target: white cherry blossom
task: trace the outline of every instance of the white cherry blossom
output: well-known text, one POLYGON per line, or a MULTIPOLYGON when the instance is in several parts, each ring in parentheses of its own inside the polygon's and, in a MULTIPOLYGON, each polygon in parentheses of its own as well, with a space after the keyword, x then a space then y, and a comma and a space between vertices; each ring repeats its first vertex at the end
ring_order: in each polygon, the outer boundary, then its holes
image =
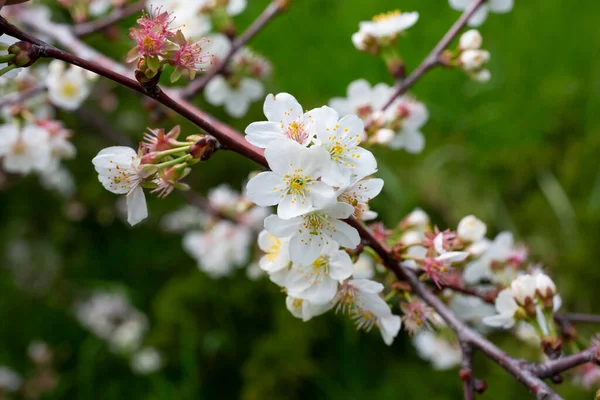
POLYGON ((364 252, 362 252, 354 264, 352 275, 354 279, 372 279, 375 275, 375 269, 376 263, 372 256, 364 252))
POLYGON ((361 21, 359 25, 359 32, 376 38, 395 36, 416 24, 419 18, 419 12, 406 12, 402 13, 397 10, 386 13, 383 13, 376 16, 370 21, 361 21))
POLYGON ((310 264, 306 264, 294 263, 286 279, 285 286, 290 296, 306 300, 315 305, 323 305, 329 303, 335 296, 337 292, 338 284, 352 275, 353 265, 349 255, 344 251, 339 249, 339 245, 332 241, 323 251, 319 257, 310 264))
MULTIPOLYGON (((479 7, 479 8, 471 17, 468 22, 469 25, 476 27, 481 25, 487 18, 487 16, 490 11, 496 13, 506 13, 512 10, 513 6, 513 0, 489 0, 479 7)), ((471 7, 475 0, 449 0, 449 3, 452 8, 456 10, 463 11, 471 7)))
POLYGON ((344 283, 340 289, 334 301, 336 305, 337 309, 347 313, 354 318, 357 328, 368 331, 374 326, 378 327, 385 344, 390 346, 397 335, 401 327, 401 318, 392 313, 388 304, 381 298, 380 294, 383 290, 383 285, 377 282, 365 279, 353 279, 344 283))
POLYGON ((361 138, 364 127, 363 121, 354 115, 348 115, 339 119, 338 113, 332 108, 325 106, 317 110, 316 116, 317 138, 319 145, 329 153, 329 162, 322 178, 325 183, 337 187, 349 185, 352 174, 363 177, 369 175, 377 171, 377 163, 372 153, 360 147, 361 138))
POLYGON ((492 279, 494 275, 491 268, 491 265, 494 261, 499 262, 503 262, 507 260, 513 250, 514 244, 513 235, 509 232, 500 232, 480 258, 467 264, 463 276, 466 283, 471 284, 487 279, 492 279))
POLYGON ((329 106, 334 109, 342 116, 354 114, 364 120, 371 116, 372 113, 383 108, 384 103, 392 96, 393 88, 384 83, 377 84, 372 87, 366 79, 359 79, 350 83, 347 89, 347 98, 332 98, 329 102, 329 106))
POLYGON ((477 218, 473 215, 469 215, 463 218, 462 218, 458 225, 457 230, 458 237, 462 240, 466 242, 477 242, 482 239, 483 239, 487 231, 487 227, 485 223, 477 218))
POLYGON ((533 275, 535 279, 536 291, 542 298, 546 298, 551 297, 556 294, 556 285, 549 276, 541 272, 538 272, 533 275))
POLYGON ((511 289, 505 289, 499 293, 496 299, 495 304, 496 310, 498 314, 491 316, 484 317, 483 322, 488 326, 506 329, 512 328, 515 324, 515 320, 514 316, 518 309, 518 305, 514 298, 514 294, 511 289))
POLYGON ((531 302, 535 301, 534 300, 536 288, 536 279, 533 275, 525 274, 519 276, 512 282, 510 286, 513 296, 517 303, 523 306, 527 304, 527 298, 531 302))
POLYGON ((14 173, 27 174, 33 171, 37 171, 41 172, 49 166, 50 160, 49 133, 44 129, 36 125, 30 124, 25 125, 21 130, 18 125, 11 123, 0 125, 0 157, 2 160, 2 168, 7 172, 14 173))
POLYGON ((471 29, 462 34, 459 40, 459 50, 476 50, 480 48, 483 42, 483 39, 479 31, 475 29, 471 29))
POLYGON ((72 111, 80 107, 80 106, 90 93, 91 88, 90 79, 85 70, 72 65, 68 66, 63 62, 59 60, 53 60, 48 67, 48 75, 46 79, 46 84, 48 88, 48 96, 53 105, 63 109, 72 111))
POLYGON ((353 207, 344 203, 338 203, 316 211, 311 212, 302 216, 287 220, 281 218, 275 215, 269 216, 265 221, 265 229, 278 238, 290 237, 290 258, 293 262, 306 265, 310 264, 318 258, 324 248, 333 242, 337 242, 341 246, 351 249, 355 248, 360 242, 360 237, 356 229, 341 220, 349 217, 353 211, 353 207))
POLYGON ((462 358, 462 354, 458 343, 452 343, 447 340, 440 337, 434 333, 426 330, 425 329, 413 338, 413 343, 420 357, 431 362, 434 369, 439 370, 445 370, 453 368, 459 365, 462 358))
POLYGON ((204 92, 205 98, 208 103, 217 106, 224 106, 226 112, 231 116, 235 118, 241 118, 246 114, 252 102, 259 100, 264 94, 264 88, 263 83, 258 80, 252 78, 244 77, 235 82, 231 82, 225 77, 218 75, 213 78, 207 85, 204 92))
POLYGON ((297 318, 301 319, 305 322, 308 321, 314 317, 321 315, 331 309, 332 305, 328 303, 321 305, 316 305, 312 304, 307 300, 287 296, 286 301, 286 306, 293 316, 297 318))
POLYGON ((267 118, 267 121, 253 122, 245 129, 246 139, 249 143, 261 148, 266 148, 268 144, 278 139, 287 138, 296 142, 304 146, 308 146, 312 141, 315 135, 315 111, 305 113, 302 107, 294 97, 287 93, 280 93, 276 95, 270 94, 266 98, 264 104, 264 114, 267 118))
POLYGON ((289 249, 289 239, 285 238, 281 239, 276 237, 265 230, 264 230, 259 233, 258 240, 258 247, 266 254, 259 260, 259 265, 261 269, 270 274, 281 270, 290 266, 289 249))
POLYGON ((355 208, 353 215, 356 218, 362 220, 368 220, 376 218, 377 213, 369 210, 368 205, 369 201, 378 195, 382 189, 385 182, 381 179, 377 178, 365 179, 361 179, 355 176, 347 187, 338 189, 337 200, 351 205, 355 208))
POLYGON ((128 223, 133 226, 148 217, 148 213, 147 206, 143 189, 141 183, 150 175, 157 171, 149 170, 140 165, 141 159, 133 148, 118 146, 102 149, 92 161, 99 176, 99 180, 106 190, 116 194, 125 194, 127 199, 128 223))
POLYGON ((314 209, 322 208, 334 200, 335 194, 332 188, 325 183, 319 180, 328 165, 329 155, 323 148, 315 146, 310 148, 305 148, 292 140, 282 139, 270 144, 265 151, 265 156, 272 171, 259 173, 248 182, 246 192, 248 199, 260 206, 267 206, 278 205, 277 211, 279 218, 290 219, 308 213, 314 209))

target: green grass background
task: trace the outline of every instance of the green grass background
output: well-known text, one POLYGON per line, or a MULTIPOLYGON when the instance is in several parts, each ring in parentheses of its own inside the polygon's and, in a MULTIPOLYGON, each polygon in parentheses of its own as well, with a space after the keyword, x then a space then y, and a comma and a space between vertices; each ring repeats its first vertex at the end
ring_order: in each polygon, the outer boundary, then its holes
MULTIPOLYGON (((197 131, 184 121, 150 122, 139 98, 124 89, 98 84, 116 93, 120 104, 114 112, 102 112, 92 98, 85 106, 92 119, 78 114, 59 114, 74 130, 79 156, 66 164, 76 176, 79 200, 88 210, 82 222, 68 222, 60 199, 41 189, 33 177, 15 183, 0 195, 0 241, 4 244, 21 237, 33 243, 32 277, 40 276, 50 261, 44 249, 50 246, 57 250, 59 275, 51 290, 35 295, 17 286, 8 268, 0 268, 0 362, 27 374, 25 349, 30 340, 43 339, 59 350, 60 386, 47 399, 393 399, 458 399, 462 396, 456 370, 436 372, 417 357, 406 335, 402 333, 391 348, 384 346, 377 332, 357 334, 351 323, 330 313, 306 324, 289 316, 278 288, 266 281, 251 282, 242 274, 215 281, 206 277, 182 250, 180 237, 161 233, 157 226, 160 216, 184 203, 177 195, 164 201, 150 200, 150 220, 131 230, 114 217, 114 197, 98 184, 90 159, 107 144, 94 120, 106 119, 110 128, 139 140, 145 127, 181 124, 188 135, 197 131), (70 313, 72 297, 86 289, 114 285, 125 288, 137 307, 149 315, 152 327, 147 343, 157 346, 166 356, 166 369, 148 378, 133 377, 126 362, 111 354, 104 345, 79 326, 70 313)), ((599 4, 593 0, 518 0, 511 14, 490 16, 481 29, 485 48, 491 52, 492 81, 483 85, 469 81, 461 72, 436 69, 419 82, 411 92, 428 105, 432 117, 423 130, 428 140, 425 152, 417 156, 383 149, 375 150, 385 189, 372 205, 390 227, 417 205, 427 210, 441 227, 454 227, 461 217, 472 212, 489 223, 490 234, 509 229, 530 245, 532 256, 544 264, 554 277, 564 301, 563 310, 598 313, 600 200, 600 57, 599 4)), ((344 95, 348 82, 363 77, 374 83, 391 81, 380 60, 356 51, 349 40, 359 21, 389 9, 418 10, 421 19, 398 44, 409 69, 415 68, 459 15, 443 0, 295 0, 289 12, 271 23, 251 44, 272 60, 275 70, 267 89, 294 94, 305 108, 321 106, 332 97, 344 95)), ((224 181, 237 188, 254 166, 235 154, 219 153, 209 162, 196 168, 188 182, 201 193, 224 181)), ((489 386, 485 399, 527 399, 530 395, 498 367, 476 355, 476 372, 489 386)), ((125 34, 133 19, 121 24, 119 39, 112 42, 97 34, 88 43, 121 60, 131 45, 125 34)), ((255 104, 246 118, 235 121, 198 98, 198 104, 242 131, 250 121, 262 119, 261 104, 255 104)), ((498 333, 491 338, 510 353, 523 358, 537 356, 521 344, 498 333)), ((237 19, 241 28, 247 26, 269 2, 265 0, 251 0, 247 11, 237 19)), ((593 396, 571 385, 569 377, 558 390, 566 399, 589 399, 593 396)), ((581 327, 580 334, 589 338, 595 327, 581 327)))

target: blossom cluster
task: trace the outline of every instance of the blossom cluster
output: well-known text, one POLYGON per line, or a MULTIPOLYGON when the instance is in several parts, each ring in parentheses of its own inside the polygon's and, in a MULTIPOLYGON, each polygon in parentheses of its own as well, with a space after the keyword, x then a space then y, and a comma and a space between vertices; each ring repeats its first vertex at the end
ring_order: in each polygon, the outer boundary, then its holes
POLYGON ((444 55, 445 61, 449 66, 456 66, 460 68, 472 79, 479 82, 488 82, 491 78, 491 72, 484 67, 490 61, 490 53, 486 50, 481 49, 483 41, 482 37, 479 31, 472 29, 461 35, 459 41, 458 48, 454 51, 447 50, 444 55))
POLYGON ((260 207, 277 206, 277 213, 266 218, 264 222, 265 230, 259 234, 259 247, 266 253, 259 264, 273 282, 284 288, 288 296, 286 304, 294 316, 307 320, 334 307, 347 313, 355 320, 358 327, 368 330, 378 325, 386 343, 390 345, 400 329, 400 318, 392 314, 389 306, 380 296, 384 286, 377 282, 353 277, 353 261, 347 250, 355 249, 361 241, 357 230, 344 220, 351 217, 364 220, 375 216, 369 209, 368 202, 382 191, 383 180, 368 177, 378 170, 374 155, 360 146, 364 128, 362 120, 355 115, 348 115, 341 118, 335 110, 326 106, 305 112, 296 99, 288 93, 267 96, 263 109, 268 121, 251 123, 246 130, 246 140, 252 144, 265 149, 265 156, 271 171, 259 173, 247 183, 247 197, 260 207))
MULTIPOLYGON (((4 398, 15 398, 11 396, 16 396, 28 398, 39 398, 44 396, 56 388, 59 382, 58 376, 54 366, 54 352, 45 342, 39 341, 32 341, 27 348, 27 373, 22 375, 11 368, 7 366, 0 366, 0 395, 4 398)), ((21 369, 24 363, 20 362, 21 369)))
POLYGON ((409 153, 419 153, 425 148, 425 138, 420 129, 427 123, 429 116, 428 110, 424 104, 416 100, 413 96, 407 95, 398 97, 386 110, 382 111, 384 105, 392 96, 394 89, 385 83, 378 83, 372 87, 366 80, 360 79, 352 82, 347 88, 347 98, 332 98, 328 104, 341 115, 355 114, 370 125, 364 134, 366 137, 365 142, 371 145, 384 145, 396 150, 403 149, 409 153))
POLYGON ((194 135, 188 136, 184 142, 177 140, 180 134, 180 127, 176 126, 166 134, 164 129, 149 129, 137 151, 132 148, 124 146, 114 146, 101 150, 92 162, 105 189, 116 194, 125 194, 127 201, 128 222, 133 226, 148 217, 148 211, 143 188, 153 189, 152 192, 163 198, 167 196, 175 190, 188 190, 189 186, 181 181, 191 172, 191 166, 201 161, 210 158, 216 149, 216 140, 210 136, 194 135))
POLYGON ((76 303, 74 309, 75 316, 81 324, 99 338, 105 341, 113 352, 130 358, 132 370, 140 374, 147 374, 155 372, 161 368, 162 362, 161 356, 156 349, 149 347, 142 347, 143 341, 149 327, 147 317, 131 305, 126 297, 121 292, 97 291, 87 298, 76 303))
POLYGON ((130 29, 130 37, 138 43, 127 55, 127 62, 137 61, 137 77, 140 82, 153 82, 160 74, 166 65, 175 67, 170 77, 170 82, 176 82, 185 72, 192 80, 198 71, 202 70, 204 65, 211 62, 211 55, 203 50, 206 39, 195 41, 185 35, 182 30, 172 27, 174 18, 169 12, 159 9, 151 9, 149 14, 144 13, 137 21, 139 27, 130 29))

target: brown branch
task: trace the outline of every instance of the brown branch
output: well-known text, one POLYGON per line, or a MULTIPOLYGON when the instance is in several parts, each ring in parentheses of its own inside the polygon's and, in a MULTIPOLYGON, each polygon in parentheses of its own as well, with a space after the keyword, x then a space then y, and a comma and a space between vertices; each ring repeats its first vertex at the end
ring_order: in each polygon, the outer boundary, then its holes
POLYGON ((459 18, 428 55, 421 63, 405 80, 398 82, 390 98, 383 107, 385 111, 394 101, 398 97, 405 93, 411 87, 430 69, 439 64, 439 58, 442 53, 460 32, 466 24, 469 18, 484 4, 486 0, 476 0, 459 18))
POLYGON ((575 367, 591 362, 598 364, 600 364, 600 345, 596 345, 575 354, 557 359, 548 361, 545 363, 533 367, 533 370, 537 376, 543 378, 552 377, 575 367))
POLYGON ((473 373, 472 363, 473 361, 473 350, 472 346, 466 343, 461 342, 461 346, 462 358, 461 364, 460 377, 463 382, 463 392, 465 400, 475 400, 475 395, 473 373))
POLYGON ((565 320, 572 322, 588 323, 593 324, 600 324, 600 315, 593 314, 577 313, 569 313, 565 312, 563 313, 558 313, 554 314, 554 318, 565 320))
POLYGON ((279 0, 275 0, 269 4, 261 14, 244 33, 235 39, 229 52, 219 63, 209 70, 199 79, 192 82, 179 93, 182 98, 189 98, 202 91, 211 80, 217 75, 221 74, 225 69, 233 57, 240 49, 263 29, 272 19, 283 11, 284 7, 284 3, 279 0))
POLYGON ((145 6, 145 0, 141 0, 121 8, 115 9, 107 15, 101 18, 96 20, 78 24, 73 27, 73 32, 80 37, 86 36, 103 30, 122 20, 143 10, 145 6))
POLYGON ((43 84, 39 84, 26 89, 22 91, 13 93, 0 99, 0 109, 9 106, 22 103, 30 98, 42 93, 46 90, 46 86, 43 84))

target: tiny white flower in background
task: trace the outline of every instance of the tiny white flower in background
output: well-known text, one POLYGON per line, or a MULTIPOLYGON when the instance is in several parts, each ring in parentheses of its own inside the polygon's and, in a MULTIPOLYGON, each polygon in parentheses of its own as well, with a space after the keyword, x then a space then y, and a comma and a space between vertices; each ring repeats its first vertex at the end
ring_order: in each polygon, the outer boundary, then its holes
POLYGON ((491 268, 491 264, 495 261, 500 262, 504 262, 509 258, 514 247, 514 242, 512 233, 508 232, 500 232, 480 258, 467 264, 464 271, 463 276, 465 283, 470 284, 476 283, 482 280, 488 279, 492 279, 494 275, 491 268))
POLYGON ((459 59, 461 63, 463 69, 467 72, 476 71, 481 69, 490 59, 490 53, 485 50, 466 50, 461 54, 459 59))
POLYGON ((212 66, 218 65, 222 61, 227 57, 231 50, 232 45, 230 39, 226 36, 219 33, 214 33, 206 36, 207 41, 205 46, 203 46, 203 50, 212 55, 214 58, 212 62, 212 66))
POLYGON ((71 65, 67 67, 64 62, 58 60, 54 60, 49 64, 48 71, 48 75, 46 79, 46 84, 48 88, 48 95, 51 102, 57 107, 72 111, 78 108, 89 95, 91 88, 90 80, 84 69, 71 65))
POLYGON ((236 191, 232 189, 228 184, 222 184, 214 188, 209 191, 207 198, 211 206, 218 210, 235 210, 240 199, 240 194, 236 191))
POLYGON ((429 118, 429 113, 426 106, 421 102, 410 96, 402 96, 396 100, 384 113, 386 119, 390 122, 391 126, 395 126, 399 123, 400 127, 397 131, 394 139, 390 142, 389 147, 395 150, 403 149, 411 154, 417 154, 423 151, 425 144, 425 138, 420 130, 427 122, 429 118))
POLYGON ((55 190, 65 197, 71 197, 75 191, 75 182, 73 177, 67 169, 62 167, 57 167, 59 168, 43 172, 39 174, 41 185, 50 190, 55 190))
POLYGON ((317 305, 312 305, 309 301, 292 297, 287 295, 286 302, 286 307, 294 317, 301 319, 305 322, 328 311, 332 306, 331 304, 317 305))
POLYGON ((477 242, 485 237, 487 227, 485 223, 477 218, 473 215, 469 215, 460 220, 458 225, 457 230, 458 237, 462 240, 466 242, 477 242))
POLYGON ((515 324, 515 314, 518 308, 518 304, 515 300, 514 295, 511 289, 505 289, 499 293, 495 301, 495 306, 498 313, 497 315, 489 316, 483 318, 483 322, 488 326, 506 329, 512 328, 515 324))
POLYGON ((430 218, 426 212, 419 208, 415 208, 414 210, 403 219, 401 223, 404 228, 412 228, 420 231, 424 231, 429 226, 430 222, 430 218))
POLYGON ((324 248, 334 242, 348 249, 354 249, 360 242, 360 237, 356 229, 341 220, 350 217, 353 211, 353 207, 344 203, 337 204, 291 219, 285 220, 275 215, 269 216, 265 221, 265 229, 275 236, 283 238, 290 237, 290 258, 293 262, 307 265, 316 260, 324 248))
POLYGON ((392 313, 388 304, 381 298, 380 294, 383 290, 383 285, 377 282, 365 279, 353 279, 344 283, 338 292, 334 302, 337 306, 336 309, 349 314, 354 319, 358 329, 363 329, 368 332, 374 326, 378 327, 385 344, 390 346, 397 335, 401 327, 401 318, 392 313))
POLYGON ((142 349, 133 355, 131 361, 131 367, 133 372, 139 375, 147 375, 159 371, 162 367, 162 358, 159 352, 155 348, 147 347, 142 349))
POLYGON ((451 343, 447 340, 437 336, 435 333, 426 330, 425 329, 413 338, 413 343, 420 357, 432 363, 434 369, 439 370, 445 370, 453 368, 459 365, 462 358, 462 354, 459 346, 455 343, 451 343))
POLYGON ((364 120, 371 116, 373 112, 380 110, 393 93, 393 88, 384 83, 375 84, 372 88, 369 82, 363 79, 359 79, 350 83, 347 89, 347 98, 332 98, 329 102, 329 106, 334 109, 342 116, 354 114, 364 120))
POLYGON ((353 265, 349 255, 344 251, 339 249, 337 243, 332 243, 324 248, 320 256, 310 264, 304 264, 294 263, 286 278, 285 286, 290 296, 306 300, 315 305, 323 305, 328 303, 336 296, 338 283, 350 277, 353 271, 353 265))
POLYGON ((364 122, 355 115, 349 115, 339 119, 338 113, 332 108, 325 106, 318 110, 316 124, 318 144, 329 153, 328 165, 323 173, 322 179, 327 184, 338 187, 348 185, 352 174, 363 177, 375 173, 377 169, 377 163, 372 153, 358 146, 361 141, 361 137, 364 130, 364 122))
POLYGON ((288 267, 290 264, 289 251, 289 239, 285 238, 281 239, 276 237, 265 230, 263 230, 258 237, 258 246, 265 254, 259 261, 260 268, 270 274, 281 270, 288 267))
POLYGON ((478 82, 484 83, 489 81, 491 78, 491 73, 489 70, 485 69, 481 69, 481 70, 474 72, 468 75, 471 77, 471 78, 478 82))
POLYGON ((221 220, 214 225, 210 230, 205 232, 199 231, 194 231, 185 235, 183 239, 183 247, 192 257, 196 259, 200 269, 214 278, 218 278, 230 275, 236 267, 241 267, 247 261, 250 243, 252 239, 252 235, 248 228, 231 222, 226 220, 221 220))
POLYGON ((419 12, 406 12, 402 13, 397 10, 386 13, 383 13, 376 16, 370 21, 361 21, 359 25, 359 32, 370 36, 379 38, 384 37, 393 37, 416 24, 419 18, 419 12))
MULTIPOLYGON (((476 27, 481 25, 487 18, 487 16, 490 11, 496 13, 506 13, 512 10, 513 6, 513 0, 489 0, 479 7, 479 8, 471 17, 468 22, 469 26, 473 26, 476 27)), ((449 3, 452 8, 456 10, 463 11, 469 8, 473 4, 475 0, 449 0, 449 3)))
POLYGON ((527 274, 518 276, 511 284, 510 287, 514 297, 517 303, 523 306, 527 304, 527 298, 531 302, 535 301, 534 300, 536 289, 536 279, 534 276, 527 274))
POLYGON ((282 139, 270 144, 265 151, 265 156, 271 171, 259 173, 248 182, 246 189, 246 194, 249 200, 260 206, 267 206, 278 205, 277 211, 279 218, 288 219, 305 214, 316 208, 321 208, 335 200, 335 194, 332 188, 322 181, 318 180, 322 175, 329 162, 329 155, 323 148, 315 146, 310 148, 305 148, 292 140, 282 139))
POLYGON ((476 50, 480 48, 483 42, 483 39, 479 31, 475 29, 471 29, 462 34, 459 40, 459 48, 462 50, 476 50))
POLYGON ((146 318, 132 318, 125 321, 116 328, 109 339, 109 343, 112 351, 117 352, 131 352, 139 347, 148 328, 148 324, 146 318))
POLYGON ((125 194, 127 199, 128 221, 132 226, 147 218, 148 214, 144 192, 141 183, 147 176, 140 164, 141 159, 133 148, 119 146, 115 146, 101 150, 98 154, 92 161, 99 176, 99 180, 106 190, 116 194, 125 194))
POLYGON ((455 294, 450 301, 449 306, 451 309, 460 320, 477 325, 481 325, 483 318, 494 315, 496 313, 495 308, 478 297, 455 294))
POLYGON ((20 376, 15 372, 9 368, 4 366, 0 366, 0 392, 5 391, 11 393, 17 392, 20 388, 22 384, 22 380, 20 376))
POLYGON ((106 13, 110 9, 112 5, 112 1, 110 0, 92 0, 89 4, 89 12, 91 16, 96 17, 106 13))
MULTIPOLYGON (((396 136, 396 132, 388 128, 382 128, 384 129, 379 129, 375 134, 373 138, 374 142, 381 145, 388 145, 393 141, 396 136)), ((404 143, 403 142, 402 147, 404 147, 404 143)))
POLYGON ((195 206, 187 205, 182 208, 166 215, 162 218, 160 224, 163 230, 170 232, 184 232, 193 229, 197 229, 204 226, 209 221, 209 216, 201 209, 195 206))
POLYGON ((375 266, 376 262, 368 253, 362 252, 356 261, 353 266, 353 270, 352 275, 354 279, 372 279, 375 275, 375 266))
POLYGON ((314 111, 305 113, 302 107, 294 97, 287 93, 280 93, 276 95, 270 94, 266 97, 263 108, 267 121, 252 122, 245 130, 246 136, 246 140, 250 143, 261 148, 266 148, 268 144, 278 139, 287 138, 296 142, 304 146, 308 146, 314 138, 315 132, 315 128, 314 111))
POLYGON ((263 83, 256 79, 245 77, 241 78, 238 82, 232 83, 222 76, 218 75, 211 80, 207 85, 204 92, 205 98, 208 103, 217 106, 223 106, 228 114, 235 118, 242 118, 247 112, 251 103, 260 99, 264 94, 264 87, 263 83))
POLYGON ((0 156, 2 159, 2 168, 7 172, 14 173, 27 174, 33 171, 42 171, 48 167, 50 163, 49 133, 44 129, 36 125, 28 124, 21 129, 18 125, 11 123, 0 125, 0 156))

